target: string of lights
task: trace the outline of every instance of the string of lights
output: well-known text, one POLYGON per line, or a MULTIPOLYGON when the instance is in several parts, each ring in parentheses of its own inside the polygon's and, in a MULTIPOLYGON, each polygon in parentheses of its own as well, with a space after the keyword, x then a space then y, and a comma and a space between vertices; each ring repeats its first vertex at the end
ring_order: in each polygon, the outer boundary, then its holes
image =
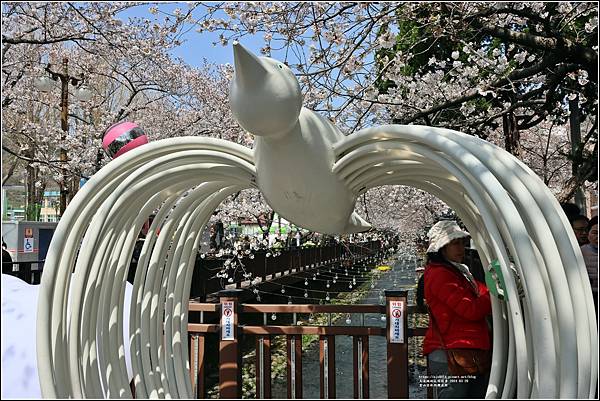
MULTIPOLYGON (((287 284, 275 283, 281 287, 280 293, 262 290, 258 288, 261 283, 253 273, 246 270, 245 266, 240 257, 235 254, 224 262, 225 266, 220 268, 218 273, 214 276, 221 279, 221 285, 224 289, 225 279, 229 283, 233 283, 235 275, 239 276, 240 269, 245 279, 252 279, 250 287, 255 294, 259 303, 261 294, 282 297, 290 302, 294 299, 315 302, 329 301, 334 296, 344 293, 356 292, 356 288, 367 282, 371 282, 370 288, 375 289, 375 281, 381 278, 381 272, 372 269, 378 263, 382 263, 383 259, 382 254, 359 257, 352 255, 341 260, 330 262, 321 261, 311 265, 308 269, 290 273, 285 277, 293 277, 304 281, 305 288, 287 284), (326 289, 320 290, 308 288, 310 282, 316 282, 320 285, 325 284, 326 289), (348 290, 337 289, 333 291, 327 290, 333 285, 343 285, 348 285, 348 290), (292 295, 285 295, 287 290, 303 293, 304 297, 292 295), (309 292, 313 294, 319 294, 318 297, 309 296, 309 292)), ((404 258, 398 258, 398 262, 405 263, 404 258)))
MULTIPOLYGON (((322 303, 325 301, 329 301, 340 294, 356 292, 356 288, 370 281, 371 290, 375 290, 376 280, 382 278, 380 274, 373 274, 372 270, 364 274, 369 274, 368 278, 359 277, 358 279, 354 276, 350 279, 342 281, 345 283, 351 283, 348 290, 329 290, 325 289, 321 290, 312 288, 300 287, 293 285, 276 283, 281 289, 279 293, 272 291, 268 291, 256 288, 253 290, 257 295, 257 299, 260 303, 260 294, 283 298, 287 299, 288 303, 293 303, 295 300, 317 302, 322 303), (289 289, 303 294, 305 296, 291 295, 287 292, 289 289), (317 296, 310 296, 317 294, 317 296)), ((384 289, 379 289, 379 298, 362 298, 362 302, 375 301, 381 303, 385 302, 384 293, 384 289)), ((317 278, 315 273, 310 281, 309 277, 305 277, 305 287, 312 281, 327 281, 327 289, 330 285, 329 280, 317 278)), ((395 276, 392 285, 397 288, 397 279, 395 276)), ((411 288, 415 285, 405 285, 401 287, 411 288)), ((395 271, 396 275, 404 270, 404 266, 400 271, 395 271)), ((400 264, 405 261, 399 260, 400 264)), ((335 283, 334 278, 331 282, 335 283)), ((358 272, 362 275, 364 273, 358 272)))
MULTIPOLYGON (((323 305, 324 301, 329 302, 332 298, 336 298, 332 295, 337 295, 345 293, 352 293, 355 291, 335 291, 309 290, 304 290, 304 296, 291 295, 286 293, 280 293, 263 290, 255 289, 253 291, 257 296, 257 301, 261 302, 260 295, 267 295, 275 297, 282 298, 287 301, 288 304, 293 304, 293 300, 308 301, 315 301, 323 305), (310 296, 309 293, 314 293, 325 294, 325 297, 318 297, 310 296)), ((379 288, 379 297, 369 297, 361 298, 361 301, 365 303, 377 303, 381 304, 385 303, 385 297, 384 293, 385 289, 379 288)), ((405 288, 412 288, 412 285, 404 285, 405 288)))
MULTIPOLYGON (((310 278, 314 280, 320 280, 325 281, 328 279, 333 279, 343 281, 348 281, 343 278, 339 280, 339 275, 345 276, 349 276, 350 273, 361 274, 368 272, 369 270, 366 265, 343 267, 331 267, 334 265, 324 265, 308 270, 298 271, 287 275, 288 277, 293 276, 298 276, 301 278, 310 278), (326 279, 319 279, 318 275, 323 275, 326 279), (325 272, 325 268, 329 270, 331 275, 325 272), (361 268, 363 272, 360 271, 361 268)), ((209 278, 228 278, 228 282, 232 283, 237 272, 237 269, 241 269, 243 277, 250 278, 255 274, 247 271, 243 265, 229 265, 227 266, 219 268, 218 272, 209 278), (233 274, 226 270, 234 270, 233 274)), ((214 271, 218 269, 208 269, 214 271)))

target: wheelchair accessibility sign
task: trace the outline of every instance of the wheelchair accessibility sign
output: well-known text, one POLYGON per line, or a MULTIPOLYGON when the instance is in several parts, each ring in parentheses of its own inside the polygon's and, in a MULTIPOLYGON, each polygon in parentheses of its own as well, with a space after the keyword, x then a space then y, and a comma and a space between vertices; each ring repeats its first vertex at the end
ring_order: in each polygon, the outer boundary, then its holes
POLYGON ((24 238, 24 242, 23 251, 25 253, 30 253, 34 252, 34 238, 24 238))

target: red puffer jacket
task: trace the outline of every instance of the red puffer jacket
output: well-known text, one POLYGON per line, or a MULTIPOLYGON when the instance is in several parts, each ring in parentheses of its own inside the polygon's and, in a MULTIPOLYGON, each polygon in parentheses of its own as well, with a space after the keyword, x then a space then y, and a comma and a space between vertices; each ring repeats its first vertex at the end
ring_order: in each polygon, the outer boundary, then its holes
MULTIPOLYGON (((450 266, 435 262, 429 262, 424 273, 424 290, 425 298, 431 312, 434 316, 446 348, 465 348, 490 349, 490 335, 485 316, 491 313, 491 304, 489 292, 485 285, 477 281, 479 295, 475 294, 474 289, 466 278, 457 270, 450 266)), ((431 321, 424 340, 423 353, 426 355, 437 349, 442 349, 438 334, 434 331, 431 321)))

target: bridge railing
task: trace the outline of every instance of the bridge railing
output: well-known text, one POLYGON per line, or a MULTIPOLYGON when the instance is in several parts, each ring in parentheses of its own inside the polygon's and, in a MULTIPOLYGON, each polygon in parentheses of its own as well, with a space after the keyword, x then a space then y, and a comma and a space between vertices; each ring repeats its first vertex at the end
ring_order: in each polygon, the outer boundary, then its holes
POLYGON ((230 272, 228 278, 217 278, 216 273, 220 271, 226 258, 222 257, 218 258, 209 256, 202 259, 199 254, 196 261, 190 294, 191 299, 197 298, 204 299, 207 294, 215 293, 223 289, 225 284, 231 284, 240 289, 243 282, 248 279, 243 276, 244 272, 251 273, 253 277, 261 278, 263 282, 272 278, 333 263, 345 263, 352 265, 353 261, 375 256, 382 251, 379 240, 361 243, 340 244, 307 248, 284 248, 279 250, 277 256, 267 256, 267 254, 273 254, 274 250, 261 250, 254 253, 253 258, 245 257, 240 260, 244 267, 230 272))
POLYGON ((386 291, 386 305, 331 305, 245 304, 239 303, 239 290, 227 290, 220 293, 219 304, 190 302, 190 311, 220 314, 219 324, 190 323, 188 328, 190 336, 190 372, 195 395, 202 399, 206 393, 204 364, 206 335, 219 335, 219 392, 221 398, 242 398, 242 367, 241 338, 248 335, 255 336, 256 398, 271 398, 271 352, 275 336, 285 336, 287 359, 287 398, 302 398, 302 335, 318 335, 320 355, 320 398, 336 398, 335 350, 336 336, 344 335, 353 337, 353 388, 355 398, 369 398, 369 338, 373 336, 385 337, 387 341, 387 378, 388 398, 409 398, 408 337, 424 336, 426 328, 408 328, 408 315, 411 311, 407 303, 407 291, 386 291), (385 314, 387 327, 361 326, 333 326, 330 321, 328 325, 314 326, 308 325, 267 325, 267 316, 273 313, 281 314, 316 313, 328 314, 367 313, 385 314), (241 314, 258 314, 264 315, 264 325, 243 325, 239 323, 241 314))

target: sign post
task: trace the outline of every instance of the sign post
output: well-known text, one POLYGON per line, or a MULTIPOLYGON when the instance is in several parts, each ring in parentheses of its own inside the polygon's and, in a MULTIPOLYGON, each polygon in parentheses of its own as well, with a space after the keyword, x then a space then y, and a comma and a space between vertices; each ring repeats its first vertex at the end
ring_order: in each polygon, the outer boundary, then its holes
POLYGON ((407 313, 406 309, 407 301, 407 291, 385 290, 386 302, 387 325, 386 329, 388 368, 387 372, 388 378, 388 398, 408 398, 408 344, 405 340, 407 332, 407 313))
POLYGON ((241 399, 242 395, 242 377, 241 373, 242 369, 241 356, 239 341, 238 321, 239 317, 238 309, 239 305, 239 296, 243 290, 224 290, 219 293, 221 308, 221 339, 219 343, 219 388, 220 398, 241 399))
POLYGON ((33 253, 34 251, 34 238, 25 237, 24 239, 23 252, 26 253, 33 253))

